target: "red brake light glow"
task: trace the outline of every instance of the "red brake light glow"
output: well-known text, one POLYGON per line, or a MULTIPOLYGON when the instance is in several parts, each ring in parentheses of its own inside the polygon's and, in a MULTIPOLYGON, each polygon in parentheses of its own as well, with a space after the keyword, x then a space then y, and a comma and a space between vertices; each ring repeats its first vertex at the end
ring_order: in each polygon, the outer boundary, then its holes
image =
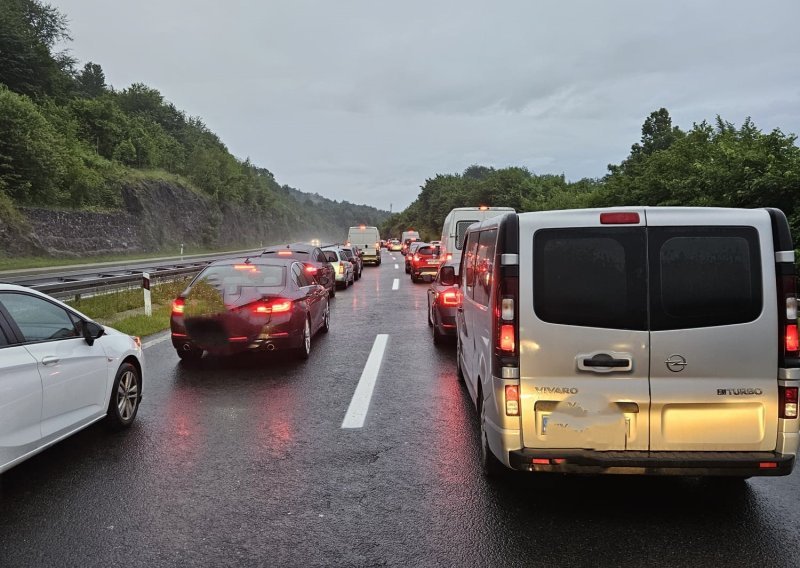
POLYGON ((484 211, 488 210, 488 206, 484 205, 479 206, 479 208, 480 211, 484 211))
POLYGON ((454 289, 448 289, 441 293, 439 297, 442 305, 449 306, 458 306, 460 301, 459 291, 454 289))
POLYGON ((600 220, 601 224, 639 224, 640 220, 639 213, 633 212, 609 212, 609 213, 600 213, 600 220))
POLYGON ((292 251, 288 250, 282 250, 278 251, 278 253, 279 256, 290 256, 292 255, 292 251))
POLYGON ((514 352, 515 348, 515 340, 514 325, 509 324, 505 324, 500 326, 500 349, 503 351, 514 352))
POLYGON ((800 337, 798 337, 798 328, 797 324, 786 324, 785 344, 785 348, 788 355, 792 352, 796 352, 800 351, 800 337))
POLYGON ((315 274, 317 271, 317 269, 313 266, 307 265, 305 269, 305 271, 311 274, 315 274))
POLYGON ((178 298, 173 301, 172 308, 172 313, 178 315, 184 314, 185 302, 183 298, 178 298))
POLYGON ((292 308, 292 300, 278 299, 277 300, 273 300, 269 303, 260 302, 254 306, 253 311, 258 314, 282 313, 290 311, 292 308))

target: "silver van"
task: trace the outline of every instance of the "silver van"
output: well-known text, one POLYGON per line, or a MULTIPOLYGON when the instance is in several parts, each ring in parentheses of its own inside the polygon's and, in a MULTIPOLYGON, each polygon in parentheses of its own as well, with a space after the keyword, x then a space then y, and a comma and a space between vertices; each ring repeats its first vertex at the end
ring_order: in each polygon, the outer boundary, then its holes
POLYGON ((459 273, 462 303, 457 313, 457 366, 480 416, 483 466, 487 476, 497 475, 509 468, 525 471, 693 475, 750 477, 788 475, 793 469, 798 448, 798 387, 800 383, 800 344, 798 338, 794 251, 786 217, 777 209, 666 208, 630 207, 506 214, 468 228, 459 273))

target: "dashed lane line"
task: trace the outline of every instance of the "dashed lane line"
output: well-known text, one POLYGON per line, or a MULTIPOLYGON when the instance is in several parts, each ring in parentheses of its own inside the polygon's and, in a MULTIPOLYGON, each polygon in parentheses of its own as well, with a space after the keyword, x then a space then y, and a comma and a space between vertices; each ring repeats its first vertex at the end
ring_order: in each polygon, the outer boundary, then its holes
POLYGON ((392 290, 399 290, 399 279, 397 278, 396 277, 393 281, 392 290))
POLYGON ((388 340, 388 334, 378 334, 376 337, 364 368, 341 426, 342 429, 362 428, 368 412, 373 392, 384 356, 388 340))
POLYGON ((394 267, 395 269, 399 269, 399 264, 395 264, 394 267))

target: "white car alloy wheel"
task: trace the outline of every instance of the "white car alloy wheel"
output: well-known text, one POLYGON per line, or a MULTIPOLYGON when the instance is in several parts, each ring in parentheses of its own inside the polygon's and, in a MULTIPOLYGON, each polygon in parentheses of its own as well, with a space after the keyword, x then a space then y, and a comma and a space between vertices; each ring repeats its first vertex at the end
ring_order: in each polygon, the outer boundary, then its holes
POLYGON ((123 363, 118 371, 114 384, 107 414, 107 418, 110 426, 116 429, 128 428, 133 422, 138 410, 141 399, 141 379, 138 369, 130 363, 123 363))

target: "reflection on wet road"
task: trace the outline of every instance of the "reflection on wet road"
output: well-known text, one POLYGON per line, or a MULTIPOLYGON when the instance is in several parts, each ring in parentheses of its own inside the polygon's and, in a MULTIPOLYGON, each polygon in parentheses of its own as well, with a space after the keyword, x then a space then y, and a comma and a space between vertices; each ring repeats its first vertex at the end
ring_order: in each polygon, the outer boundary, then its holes
POLYGON ((297 363, 276 357, 210 358, 197 365, 180 364, 169 342, 154 343, 146 352, 148 371, 139 419, 131 431, 112 435, 101 426, 90 428, 13 469, 0 477, 0 566, 376 566, 708 566, 797 566, 799 477, 752 479, 739 488, 715 481, 621 477, 538 477, 517 474, 498 486, 488 484, 480 475, 476 416, 464 389, 455 378, 453 346, 435 347, 426 324, 425 286, 400 277, 397 291, 392 289, 398 274, 386 253, 382 267, 365 269, 361 281, 332 300, 332 331, 314 338, 310 361, 297 363), (389 335, 363 428, 340 428, 378 334, 389 335))

